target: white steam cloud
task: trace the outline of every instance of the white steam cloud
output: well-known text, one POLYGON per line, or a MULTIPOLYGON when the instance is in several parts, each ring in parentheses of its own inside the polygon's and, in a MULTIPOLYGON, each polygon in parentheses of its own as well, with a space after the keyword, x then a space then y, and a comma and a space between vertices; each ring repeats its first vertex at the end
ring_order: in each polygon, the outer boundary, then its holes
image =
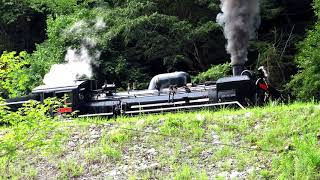
POLYGON ((217 23, 224 27, 224 32, 225 38, 229 41, 226 47, 227 51, 231 56, 231 65, 244 65, 247 60, 248 50, 249 44, 249 40, 254 38, 256 35, 256 30, 260 24, 260 13, 259 0, 221 0, 221 9, 222 13, 218 14, 217 19, 217 23))
MULTIPOLYGON (((67 52, 65 56, 65 63, 61 64, 56 64, 51 67, 50 72, 45 75, 43 81, 45 85, 50 86, 60 86, 73 85, 77 79, 88 79, 92 78, 93 74, 92 69, 92 65, 97 63, 97 61, 100 57, 101 54, 100 51, 96 50, 96 41, 92 37, 86 36, 82 39, 82 43, 80 48, 75 48, 68 47, 67 52)), ((71 28, 66 31, 66 35, 70 35, 85 32, 89 30, 88 23, 82 21, 78 21, 80 22, 75 23, 71 28)), ((96 30, 100 30, 106 27, 106 26, 102 18, 97 18, 95 25, 93 26, 96 30)))

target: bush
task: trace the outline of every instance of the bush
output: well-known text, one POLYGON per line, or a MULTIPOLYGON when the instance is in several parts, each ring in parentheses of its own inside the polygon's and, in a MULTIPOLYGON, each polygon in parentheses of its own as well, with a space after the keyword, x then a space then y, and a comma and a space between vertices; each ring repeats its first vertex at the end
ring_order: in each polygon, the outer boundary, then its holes
POLYGON ((215 65, 213 66, 205 72, 203 72, 197 75, 194 79, 194 83, 196 83, 208 81, 218 80, 220 78, 227 76, 228 74, 231 70, 231 65, 229 63, 225 63, 227 64, 215 65))
POLYGON ((268 80, 270 84, 274 87, 278 89, 284 89, 285 85, 290 81, 292 75, 296 73, 296 68, 293 57, 291 56, 286 56, 282 49, 284 48, 279 45, 277 45, 282 43, 283 42, 279 40, 278 44, 269 43, 265 42, 255 42, 254 45, 257 50, 259 53, 259 57, 256 66, 255 71, 258 67, 263 66, 265 67, 268 73, 268 80))
POLYGON ((0 96, 4 97, 4 98, 21 96, 22 95, 26 93, 29 89, 28 90, 29 85, 28 84, 30 77, 27 70, 30 65, 29 59, 27 57, 27 53, 25 52, 20 52, 17 56, 17 52, 5 52, 1 55, 0 60, 0 96))
POLYGON ((280 159, 274 161, 274 164, 278 167, 279 175, 280 179, 318 179, 320 174, 319 175, 320 159, 320 153, 317 138, 312 134, 307 134, 302 137, 298 137, 294 136, 293 138, 293 146, 295 147, 294 151, 290 151, 282 154, 280 159))
POLYGON ((300 43, 299 48, 299 53, 296 58, 296 62, 300 70, 292 79, 288 86, 290 88, 291 88, 294 95, 301 100, 305 100, 306 101, 312 99, 320 100, 320 43, 319 45, 320 37, 320 26, 319 22, 320 12, 320 0, 314 0, 314 6, 315 12, 318 18, 317 22, 312 30, 308 31, 306 39, 300 43))
MULTIPOLYGON (((61 141, 62 135, 61 137, 62 132, 56 129, 56 124, 53 118, 49 117, 49 112, 52 107, 59 104, 56 100, 48 99, 42 104, 34 101, 26 104, 16 112, 9 111, 5 106, 0 106, 0 122, 3 126, 5 124, 11 127, 6 133, 1 135, 0 140, 0 177, 6 179, 10 179, 14 176, 14 172, 16 167, 12 168, 12 163, 13 165, 20 153, 30 152, 34 150, 36 151, 40 148, 47 148, 47 146, 55 146, 56 141, 61 141)), ((0 105, 4 102, 0 100, 0 105)))
POLYGON ((300 45, 300 51, 296 59, 297 64, 300 69, 299 73, 295 75, 291 81, 287 86, 292 89, 294 95, 301 100, 309 100, 314 98, 318 100, 320 99, 320 43, 319 45, 320 37, 320 24, 317 23, 314 30, 310 30, 307 37, 300 45))

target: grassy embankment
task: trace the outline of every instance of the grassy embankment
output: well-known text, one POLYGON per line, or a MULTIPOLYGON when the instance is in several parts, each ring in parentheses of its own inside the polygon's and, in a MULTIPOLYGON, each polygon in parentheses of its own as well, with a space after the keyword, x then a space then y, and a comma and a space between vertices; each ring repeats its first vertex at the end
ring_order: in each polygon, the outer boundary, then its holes
POLYGON ((56 121, 29 127, 26 122, 21 128, 17 125, 0 128, 0 146, 7 146, 7 149, 3 148, 0 160, 0 178, 20 178, 24 179, 53 177, 62 178, 107 178, 122 179, 150 178, 155 177, 167 179, 187 179, 191 177, 196 179, 227 178, 252 178, 278 178, 289 179, 293 178, 302 179, 309 178, 314 179, 319 178, 320 164, 320 147, 319 142, 320 120, 320 106, 316 104, 308 104, 297 103, 288 106, 282 105, 244 110, 222 110, 217 112, 207 111, 158 115, 149 115, 130 118, 106 119, 76 119, 72 121, 56 121))

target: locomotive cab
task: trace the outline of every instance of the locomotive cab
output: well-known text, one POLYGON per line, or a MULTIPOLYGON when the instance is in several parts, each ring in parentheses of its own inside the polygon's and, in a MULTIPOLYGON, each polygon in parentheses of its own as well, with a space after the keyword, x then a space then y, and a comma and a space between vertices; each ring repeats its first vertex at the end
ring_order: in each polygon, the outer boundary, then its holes
POLYGON ((63 107, 59 108, 58 108, 57 112, 61 114, 66 113, 71 113, 78 109, 77 108, 75 105, 77 104, 77 99, 75 95, 78 91, 78 87, 75 83, 75 85, 65 86, 54 87, 45 85, 40 86, 34 89, 33 88, 32 94, 37 95, 39 98, 40 102, 42 102, 47 98, 52 97, 56 97, 62 99, 63 99, 63 107))
POLYGON ((94 81, 89 80, 85 81, 76 81, 74 84, 62 86, 53 86, 43 85, 33 89, 32 94, 33 94, 39 97, 40 102, 42 102, 47 98, 52 97, 56 97, 60 99, 63 99, 63 107, 59 108, 58 108, 57 112, 62 114, 65 113, 70 113, 75 112, 80 110, 80 106, 85 100, 90 98, 90 94, 89 91, 92 90, 96 90, 97 88, 97 83, 94 81))

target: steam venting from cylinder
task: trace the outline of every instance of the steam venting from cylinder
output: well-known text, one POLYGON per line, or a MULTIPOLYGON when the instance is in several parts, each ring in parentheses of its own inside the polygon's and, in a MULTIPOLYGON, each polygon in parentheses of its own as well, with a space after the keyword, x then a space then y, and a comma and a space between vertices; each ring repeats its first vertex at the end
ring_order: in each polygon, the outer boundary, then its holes
POLYGON ((74 35, 82 37, 80 46, 76 48, 68 47, 66 53, 65 58, 65 62, 60 64, 54 64, 51 68, 49 72, 45 75, 43 81, 45 85, 50 86, 58 86, 73 85, 77 80, 82 79, 89 79, 93 77, 92 65, 96 65, 101 53, 97 48, 96 39, 88 34, 90 34, 90 30, 100 30, 105 28, 106 26, 102 18, 98 18, 90 24, 90 23, 81 20, 75 23, 72 27, 68 29, 64 32, 64 36, 74 36, 74 35), (91 24, 94 24, 93 27, 91 24))
POLYGON ((233 76, 240 75, 244 68, 244 64, 246 63, 248 54, 249 40, 253 39, 256 35, 256 31, 260 24, 260 15, 259 0, 221 0, 221 5, 220 5, 222 13, 217 15, 217 23, 221 25, 224 29, 224 35, 228 42, 226 48, 227 52, 231 55, 231 64, 233 67, 233 76))

